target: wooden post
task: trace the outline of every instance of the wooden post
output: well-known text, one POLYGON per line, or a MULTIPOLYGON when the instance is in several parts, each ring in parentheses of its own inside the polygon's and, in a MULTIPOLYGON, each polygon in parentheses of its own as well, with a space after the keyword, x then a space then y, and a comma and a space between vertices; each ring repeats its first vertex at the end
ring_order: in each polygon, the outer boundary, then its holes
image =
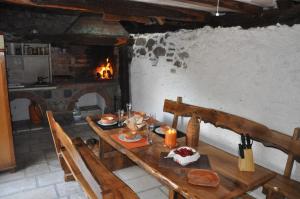
POLYGON ((14 153, 14 148, 12 132, 11 117, 10 112, 8 92, 6 73, 6 69, 4 51, 4 38, 2 34, 0 32, 0 110, 1 114, 0 121, 0 128, 1 126, 0 133, 0 171, 10 169, 14 169, 16 166, 15 156, 14 153))
MULTIPOLYGON (((177 127, 178 121, 178 117, 180 117, 176 114, 174 114, 173 123, 172 124, 172 128, 176 129, 177 127)), ((179 97, 178 95, 177 99, 177 103, 182 103, 182 97, 179 97)))
MULTIPOLYGON (((290 154, 289 152, 288 157, 284 173, 284 176, 290 178, 291 176, 292 169, 293 167, 294 160, 294 156, 291 152, 290 154)), ((292 139, 292 140, 296 140, 300 138, 300 128, 296 128, 294 129, 294 133, 292 139)))
POLYGON ((129 46, 127 45, 119 48, 119 81, 121 92, 121 107, 123 107, 125 109, 126 102, 127 104, 130 100, 130 96, 129 77, 129 62, 131 61, 128 56, 128 50, 129 46))

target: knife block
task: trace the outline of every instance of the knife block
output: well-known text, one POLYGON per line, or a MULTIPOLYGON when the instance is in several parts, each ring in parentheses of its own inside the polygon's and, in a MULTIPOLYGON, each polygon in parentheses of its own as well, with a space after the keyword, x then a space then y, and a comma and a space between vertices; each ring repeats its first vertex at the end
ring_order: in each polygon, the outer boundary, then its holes
POLYGON ((253 153, 252 149, 244 149, 244 157, 243 159, 241 158, 238 159, 238 166, 240 171, 246 171, 253 172, 255 171, 255 167, 254 162, 253 153))

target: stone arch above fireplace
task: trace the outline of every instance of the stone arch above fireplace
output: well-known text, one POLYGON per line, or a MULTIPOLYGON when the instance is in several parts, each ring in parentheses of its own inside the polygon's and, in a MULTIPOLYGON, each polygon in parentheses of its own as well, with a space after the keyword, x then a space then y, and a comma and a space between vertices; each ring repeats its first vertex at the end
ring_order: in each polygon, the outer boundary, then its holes
POLYGON ((75 93, 74 94, 69 101, 69 103, 66 109, 70 111, 74 109, 76 103, 80 98, 81 97, 87 94, 94 93, 95 93, 103 98, 104 100, 105 107, 99 107, 104 109, 105 108, 109 110, 112 110, 113 108, 113 100, 106 90, 105 88, 99 88, 92 86, 94 87, 88 87, 84 89, 82 89, 75 93))

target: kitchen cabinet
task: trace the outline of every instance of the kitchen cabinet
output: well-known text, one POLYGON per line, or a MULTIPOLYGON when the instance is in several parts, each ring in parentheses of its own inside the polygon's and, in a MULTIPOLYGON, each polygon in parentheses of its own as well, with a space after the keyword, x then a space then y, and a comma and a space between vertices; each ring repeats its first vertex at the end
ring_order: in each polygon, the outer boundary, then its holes
POLYGON ((0 171, 15 168, 16 164, 15 160, 13 140, 11 119, 9 103, 8 92, 6 73, 6 68, 4 50, 4 42, 3 35, 0 34, 0 114, 1 112, 0 122, 0 171))
POLYGON ((7 43, 6 48, 7 56, 7 60, 8 81, 10 85, 28 85, 36 83, 39 76, 44 78, 43 82, 50 83, 52 82, 51 67, 51 44, 22 43, 7 43))

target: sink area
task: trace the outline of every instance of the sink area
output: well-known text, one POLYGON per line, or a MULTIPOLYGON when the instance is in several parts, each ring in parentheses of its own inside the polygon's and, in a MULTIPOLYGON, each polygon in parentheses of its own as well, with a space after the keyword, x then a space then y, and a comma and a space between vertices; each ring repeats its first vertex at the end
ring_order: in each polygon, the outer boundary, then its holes
POLYGON ((15 91, 38 90, 52 90, 58 88, 55 85, 47 83, 47 82, 43 83, 37 83, 26 85, 16 85, 18 86, 13 85, 9 85, 9 90, 10 92, 15 91))

